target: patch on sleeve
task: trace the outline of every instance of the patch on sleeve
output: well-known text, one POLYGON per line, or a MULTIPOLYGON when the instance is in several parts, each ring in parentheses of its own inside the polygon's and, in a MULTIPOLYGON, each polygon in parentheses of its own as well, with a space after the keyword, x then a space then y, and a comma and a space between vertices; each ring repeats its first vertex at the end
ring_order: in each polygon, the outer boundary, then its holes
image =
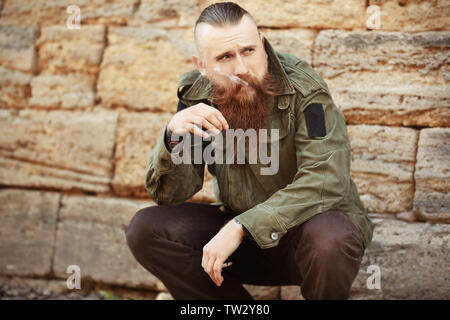
POLYGON ((326 132, 325 115, 322 104, 318 103, 313 103, 304 110, 304 114, 306 122, 308 134, 309 138, 322 137, 326 136, 326 132))

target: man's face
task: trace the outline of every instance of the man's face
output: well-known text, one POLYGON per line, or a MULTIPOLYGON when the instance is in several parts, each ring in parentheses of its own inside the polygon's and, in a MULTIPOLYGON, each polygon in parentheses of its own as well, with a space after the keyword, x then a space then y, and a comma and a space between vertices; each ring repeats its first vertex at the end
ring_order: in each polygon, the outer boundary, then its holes
MULTIPOLYGON (((228 76, 236 76, 242 79, 253 79, 257 81, 262 81, 267 71, 268 66, 267 55, 263 43, 263 37, 259 35, 256 25, 248 15, 244 15, 239 23, 233 26, 216 27, 208 24, 199 24, 197 28, 198 48, 203 59, 202 63, 197 66, 201 73, 211 81, 211 83, 226 87, 233 85, 233 81, 228 76)), ((255 90, 250 86, 243 85, 237 94, 242 98, 249 98, 255 94, 255 90)))
POLYGON ((198 48, 202 57, 201 61, 199 57, 194 56, 193 61, 202 75, 208 78, 212 84, 213 100, 226 119, 230 127, 245 129, 252 128, 257 130, 267 125, 269 111, 274 96, 278 91, 277 79, 268 71, 268 56, 264 47, 264 38, 259 36, 256 25, 249 16, 244 15, 239 23, 233 26, 215 27, 205 23, 197 25, 198 48))

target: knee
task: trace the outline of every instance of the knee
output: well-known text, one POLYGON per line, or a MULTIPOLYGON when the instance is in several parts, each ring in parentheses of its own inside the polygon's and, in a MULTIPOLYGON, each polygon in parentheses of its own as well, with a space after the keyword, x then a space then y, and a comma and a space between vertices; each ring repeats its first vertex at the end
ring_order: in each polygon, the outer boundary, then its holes
POLYGON ((128 227, 125 232, 126 236, 126 241, 128 246, 133 253, 140 248, 144 244, 148 245, 154 237, 158 222, 158 214, 159 210, 158 206, 154 206, 141 209, 135 213, 130 222, 128 227))
POLYGON ((328 215, 321 218, 328 218, 319 220, 309 226, 305 231, 306 243, 308 243, 312 252, 317 259, 324 262, 330 262, 341 256, 357 258, 361 258, 363 251, 363 245, 361 239, 355 234, 355 230, 349 227, 348 223, 351 223, 345 217, 334 215, 331 217, 328 215))
POLYGON ((316 238, 311 242, 313 251, 318 259, 324 262, 334 260, 338 256, 344 253, 346 248, 349 236, 342 233, 338 233, 330 231, 330 233, 322 237, 316 238))

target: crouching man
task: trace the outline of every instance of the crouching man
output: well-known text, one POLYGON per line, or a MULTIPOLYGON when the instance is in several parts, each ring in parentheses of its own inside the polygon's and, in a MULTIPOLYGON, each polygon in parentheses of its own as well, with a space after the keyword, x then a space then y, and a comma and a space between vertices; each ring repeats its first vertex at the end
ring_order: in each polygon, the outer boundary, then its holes
POLYGON ((146 168, 145 185, 148 193, 157 205, 142 209, 135 214, 126 232, 127 243, 137 261, 150 272, 161 280, 175 299, 253 299, 242 284, 267 285, 299 285, 304 299, 348 299, 353 282, 358 272, 365 249, 372 239, 373 227, 350 174, 350 147, 344 116, 334 103, 326 84, 306 62, 290 54, 275 51, 258 29, 252 16, 236 3, 215 3, 203 10, 194 28, 197 53, 192 60, 197 69, 181 75, 178 82, 178 110, 167 125, 149 156, 146 168), (256 148, 250 143, 238 144, 233 141, 216 144, 213 153, 222 152, 230 146, 236 151, 231 161, 173 161, 174 155, 184 151, 187 143, 201 151, 211 145, 211 139, 232 129, 246 132, 250 129, 277 133, 256 136, 256 148), (202 188, 205 165, 211 174, 218 203, 206 204, 186 201, 202 188), (262 147, 277 153, 278 165, 274 166, 263 161, 237 161, 239 152, 247 160, 262 147), (188 143, 187 135, 201 137, 200 143, 188 143), (277 169, 263 171, 269 167, 277 169))

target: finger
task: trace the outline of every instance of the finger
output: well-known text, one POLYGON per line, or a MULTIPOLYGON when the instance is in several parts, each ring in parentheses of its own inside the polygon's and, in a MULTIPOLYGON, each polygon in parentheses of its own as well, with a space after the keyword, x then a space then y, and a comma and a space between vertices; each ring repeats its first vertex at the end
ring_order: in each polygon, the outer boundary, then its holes
POLYGON ((200 108, 196 110, 203 115, 220 130, 228 130, 229 128, 227 121, 219 110, 211 106, 202 103, 200 108))
POLYGON ((222 270, 223 261, 219 259, 217 259, 214 264, 214 265, 213 269, 215 278, 219 286, 222 284, 223 280, 223 278, 221 274, 222 270))
POLYGON ((222 124, 224 129, 228 130, 229 128, 229 126, 225 118, 221 112, 219 110, 215 109, 215 114, 216 116, 222 124))
POLYGON ((211 113, 205 115, 205 117, 209 122, 213 124, 215 128, 216 128, 220 131, 224 130, 225 127, 221 121, 220 121, 215 112, 211 112, 211 113))
POLYGON ((201 123, 202 126, 214 134, 218 134, 220 133, 220 129, 218 128, 209 121, 208 120, 207 118, 203 117, 199 117, 196 121, 195 123, 201 123))
POLYGON ((209 134, 204 131, 198 127, 198 126, 193 123, 187 123, 186 126, 189 132, 190 132, 198 136, 205 138, 209 138, 209 134))
POLYGON ((207 272, 210 277, 215 284, 217 285, 217 282, 214 276, 213 268, 215 260, 214 258, 210 258, 207 265, 207 272))

